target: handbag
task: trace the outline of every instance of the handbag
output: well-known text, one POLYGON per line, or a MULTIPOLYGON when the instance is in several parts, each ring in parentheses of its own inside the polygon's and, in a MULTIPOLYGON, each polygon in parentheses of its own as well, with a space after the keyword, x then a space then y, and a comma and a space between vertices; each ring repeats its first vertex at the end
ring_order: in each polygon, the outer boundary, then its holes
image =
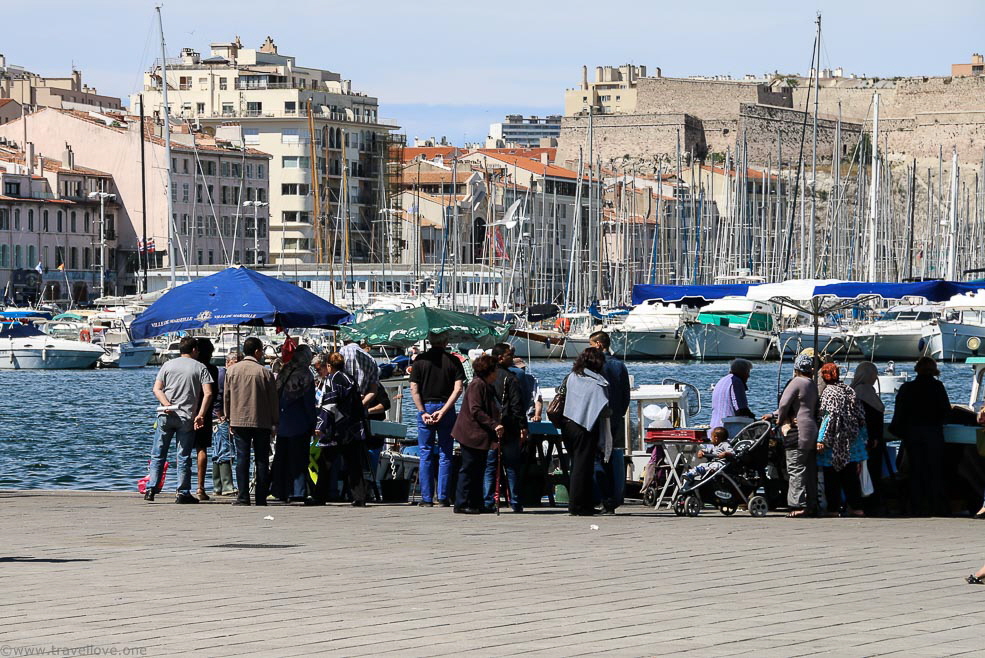
POLYGON ((874 492, 874 487, 867 465, 867 460, 863 460, 859 463, 861 464, 860 479, 861 491, 862 497, 866 497, 871 496, 874 492))
POLYGON ((549 404, 546 412, 549 421, 560 430, 565 422, 565 418, 563 414, 565 406, 567 377, 566 377, 549 404))

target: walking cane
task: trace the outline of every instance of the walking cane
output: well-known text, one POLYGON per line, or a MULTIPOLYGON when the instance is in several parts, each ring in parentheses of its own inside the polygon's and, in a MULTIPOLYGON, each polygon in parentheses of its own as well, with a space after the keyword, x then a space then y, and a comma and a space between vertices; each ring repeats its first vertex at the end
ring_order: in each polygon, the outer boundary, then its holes
POLYGON ((497 460, 495 484, 494 503, 496 515, 500 516, 500 475, 502 467, 501 464, 501 445, 496 449, 497 455, 497 460))

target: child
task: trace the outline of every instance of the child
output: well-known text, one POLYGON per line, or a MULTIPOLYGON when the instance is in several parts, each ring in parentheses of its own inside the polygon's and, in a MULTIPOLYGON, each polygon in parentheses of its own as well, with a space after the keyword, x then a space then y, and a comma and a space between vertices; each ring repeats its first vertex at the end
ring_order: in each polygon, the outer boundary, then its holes
POLYGON ((711 436, 712 446, 704 445, 697 453, 697 458, 706 458, 710 461, 701 463, 684 473, 684 478, 689 483, 699 476, 709 475, 720 469, 723 464, 716 460, 733 455, 728 432, 724 427, 717 427, 712 431, 711 436))

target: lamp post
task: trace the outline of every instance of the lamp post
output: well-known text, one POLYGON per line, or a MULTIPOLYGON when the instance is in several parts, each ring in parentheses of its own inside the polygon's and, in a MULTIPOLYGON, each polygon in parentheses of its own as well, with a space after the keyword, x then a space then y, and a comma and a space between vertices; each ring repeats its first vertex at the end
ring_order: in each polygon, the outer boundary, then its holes
POLYGON ((106 240, 105 217, 105 202, 107 199, 112 200, 116 200, 116 195, 104 192, 92 192, 88 194, 88 198, 93 199, 99 199, 100 205, 100 233, 99 252, 100 282, 100 297, 105 296, 105 254, 106 240))
POLYGON ((259 242, 258 219, 258 208, 268 206, 268 203, 259 201, 246 201, 242 203, 244 207, 253 207, 254 213, 253 212, 254 223, 253 227, 254 233, 254 266, 256 269, 259 265, 259 242))

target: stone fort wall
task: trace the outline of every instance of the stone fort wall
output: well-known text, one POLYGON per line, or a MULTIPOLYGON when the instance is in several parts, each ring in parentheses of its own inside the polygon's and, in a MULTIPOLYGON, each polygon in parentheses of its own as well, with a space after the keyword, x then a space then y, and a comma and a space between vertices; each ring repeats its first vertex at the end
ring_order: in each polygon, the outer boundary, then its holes
MULTIPOLYGON (((652 161, 657 157, 668 159, 676 156, 679 135, 682 153, 694 152, 703 158, 707 150, 704 131, 700 121, 684 113, 650 113, 627 115, 600 115, 592 118, 593 150, 596 158, 601 158, 604 166, 609 166, 610 161, 622 159, 627 155, 633 161, 652 161)), ((586 161, 588 157, 588 130, 589 118, 585 116, 564 116, 562 120, 556 161, 559 165, 577 168, 580 148, 586 161)))

